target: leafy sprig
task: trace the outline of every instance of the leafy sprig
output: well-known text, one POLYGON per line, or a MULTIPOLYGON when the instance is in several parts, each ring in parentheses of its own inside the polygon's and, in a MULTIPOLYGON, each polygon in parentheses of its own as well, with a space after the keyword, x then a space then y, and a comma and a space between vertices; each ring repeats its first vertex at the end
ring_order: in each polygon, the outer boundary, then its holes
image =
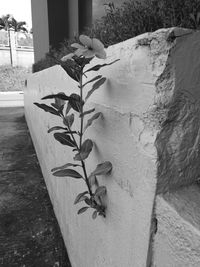
POLYGON ((85 83, 83 83, 83 78, 88 72, 97 71, 104 67, 112 64, 116 61, 107 64, 97 65, 85 70, 86 65, 90 64, 91 59, 95 56, 99 58, 105 58, 106 54, 101 42, 95 38, 91 39, 87 36, 81 35, 80 38, 81 44, 74 44, 73 47, 78 49, 73 53, 64 57, 60 63, 63 68, 71 78, 78 82, 79 94, 74 93, 69 96, 62 92, 57 94, 48 95, 42 98, 43 100, 50 99, 54 99, 54 103, 50 106, 43 103, 33 103, 38 107, 56 116, 60 117, 64 126, 54 126, 49 129, 48 133, 54 132, 53 137, 61 144, 67 146, 75 153, 74 158, 75 163, 67 163, 59 167, 56 167, 51 170, 53 175, 57 177, 68 177, 76 179, 81 179, 85 182, 87 190, 77 195, 74 202, 76 204, 84 202, 86 206, 79 209, 77 213, 81 214, 89 209, 93 209, 92 218, 95 219, 99 215, 105 217, 106 215, 106 205, 102 202, 107 190, 105 186, 100 186, 97 177, 108 175, 112 172, 112 164, 108 160, 97 165, 93 172, 88 175, 86 168, 86 161, 93 149, 93 141, 90 139, 85 139, 84 136, 86 129, 91 126, 94 121, 102 117, 102 113, 100 112, 95 113, 95 108, 88 110, 84 110, 84 105, 90 96, 105 83, 106 78, 101 75, 98 75, 85 83), (76 113, 80 122, 80 129, 74 129, 73 127, 76 113), (83 90, 86 85, 92 85, 85 98, 83 96, 83 90), (85 122, 86 117, 87 117, 93 113, 94 114, 85 122), (81 171, 74 170, 78 167, 81 171))

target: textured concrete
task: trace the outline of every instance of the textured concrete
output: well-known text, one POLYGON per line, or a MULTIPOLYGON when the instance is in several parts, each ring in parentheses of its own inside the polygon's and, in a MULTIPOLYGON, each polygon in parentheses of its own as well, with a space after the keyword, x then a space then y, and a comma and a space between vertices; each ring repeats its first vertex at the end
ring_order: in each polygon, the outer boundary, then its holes
POLYGON ((70 265, 62 237, 52 207, 44 181, 41 172, 24 117, 24 109, 20 107, 12 108, 0 108, 0 266, 3 267, 57 267, 70 267, 70 265))
POLYGON ((164 197, 158 196, 156 202, 157 207, 156 211, 158 222, 158 229, 155 236, 154 249, 154 262, 153 266, 158 267, 200 267, 200 209, 199 205, 200 201, 200 188, 197 184, 192 186, 183 188, 173 193, 166 193, 164 197))
MULTIPOLYGON (((72 161, 72 155, 69 150, 57 143, 47 131, 50 127, 61 124, 56 117, 46 113, 34 106, 32 102, 41 102, 42 97, 51 93, 64 92, 68 94, 77 91, 77 86, 58 65, 54 67, 32 75, 28 81, 28 87, 25 93, 25 108, 27 121, 43 172, 70 257, 73 267, 137 267, 150 266, 153 258, 152 244, 156 230, 154 217, 156 213, 162 213, 162 206, 155 206, 154 200, 157 193, 161 194, 193 183, 199 178, 199 111, 198 107, 199 91, 199 69, 200 62, 197 56, 200 52, 200 33, 182 29, 174 28, 159 30, 153 33, 147 33, 108 48, 106 63, 116 59, 121 59, 116 63, 100 71, 107 79, 106 83, 90 97, 86 108, 94 107, 103 113, 103 119, 94 123, 94 127, 87 131, 87 136, 95 141, 95 148, 87 164, 89 170, 93 170, 98 162, 104 160, 110 160, 113 165, 113 172, 110 178, 101 180, 101 184, 107 186, 107 213, 105 219, 99 218, 94 222, 89 212, 81 216, 76 215, 77 207, 72 205, 74 199, 77 193, 85 189, 80 182, 68 179, 57 179, 51 175, 50 169, 72 161)), ((157 262, 157 267, 163 267, 161 255, 157 262)), ((94 59, 92 64, 99 64, 100 60, 94 59)), ((181 265, 183 253, 177 259, 181 265)), ((170 262, 170 257, 165 257, 166 264, 170 262)))

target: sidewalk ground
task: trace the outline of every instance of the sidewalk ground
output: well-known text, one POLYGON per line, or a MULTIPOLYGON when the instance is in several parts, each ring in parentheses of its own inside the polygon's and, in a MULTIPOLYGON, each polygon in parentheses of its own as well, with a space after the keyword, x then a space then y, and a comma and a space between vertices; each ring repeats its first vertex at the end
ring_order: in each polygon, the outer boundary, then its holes
POLYGON ((21 107, 0 108, 0 267, 70 267, 70 265, 59 227, 56 220, 48 194, 37 159, 26 124, 24 116, 24 109, 21 107))

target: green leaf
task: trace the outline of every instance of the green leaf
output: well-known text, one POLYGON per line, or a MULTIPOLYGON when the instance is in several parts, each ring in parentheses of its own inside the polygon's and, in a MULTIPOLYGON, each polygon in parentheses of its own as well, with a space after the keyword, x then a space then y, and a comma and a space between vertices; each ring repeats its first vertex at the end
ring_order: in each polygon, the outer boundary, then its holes
POLYGON ((60 129, 64 130, 62 129, 66 130, 68 129, 60 126, 53 126, 55 127, 50 127, 52 128, 48 129, 48 133, 49 133, 56 130, 62 130, 60 129))
POLYGON ((62 169, 64 170, 59 170, 53 173, 54 176, 61 177, 69 177, 78 179, 83 178, 82 175, 81 175, 76 171, 72 169, 62 169))
POLYGON ((92 59, 93 58, 88 58, 75 56, 73 58, 76 63, 77 63, 82 67, 83 67, 87 64, 89 64, 92 59))
POLYGON ((63 165, 62 166, 53 168, 51 171, 53 172, 59 170, 66 169, 68 167, 72 167, 70 166, 74 167, 81 166, 81 165, 69 163, 63 165))
POLYGON ((88 206, 92 206, 93 204, 92 200, 88 198, 87 198, 84 200, 85 202, 88 206))
POLYGON ((95 175, 92 174, 94 173, 90 174, 90 177, 89 175, 88 179, 90 186, 92 186, 96 184, 97 180, 95 175))
POLYGON ((75 199, 74 204, 76 204, 84 200, 86 199, 84 198, 88 198, 84 195, 88 194, 88 191, 85 191, 77 195, 77 197, 75 199))
POLYGON ((61 66, 67 73, 71 78, 78 82, 79 82, 81 73, 81 68, 77 66, 79 65, 75 64, 76 63, 72 61, 74 60, 68 60, 65 62, 60 62, 61 66))
POLYGON ((91 127, 91 123, 92 124, 94 120, 98 119, 102 114, 101 112, 97 112, 99 113, 95 113, 87 122, 87 123, 84 128, 84 132, 90 125, 91 127))
POLYGON ((84 207, 80 209, 79 209, 77 213, 77 214, 81 214, 85 212, 89 207, 84 207))
POLYGON ((69 102, 68 101, 67 106, 65 113, 65 116, 68 114, 71 108, 71 106, 69 102))
POLYGON ((103 75, 99 75, 95 77, 84 84, 83 87, 90 83, 100 79, 102 76, 103 75))
POLYGON ((65 102, 66 101, 59 98, 55 98, 55 103, 58 107, 59 111, 62 110, 63 110, 65 102))
POLYGON ((106 187, 105 186, 101 186, 97 188, 94 194, 95 196, 100 197, 106 194, 106 187))
POLYGON ((54 115, 60 116, 59 112, 53 108, 45 104, 34 103, 36 106, 42 109, 46 112, 48 112, 54 115))
POLYGON ((84 104, 84 102, 79 95, 75 94, 71 94, 70 97, 70 98, 69 102, 71 106, 75 111, 80 112, 81 110, 81 106, 85 105, 84 104))
POLYGON ((71 127, 74 121, 74 114, 70 114, 72 115, 65 116, 64 120, 63 118, 63 122, 67 127, 71 127))
POLYGON ((58 110, 59 108, 59 106, 57 104, 53 103, 50 104, 54 107, 54 108, 58 110))
POLYGON ((80 117, 84 117, 84 116, 89 114, 95 111, 95 108, 88 110, 82 113, 82 115, 81 113, 79 117, 82 118, 80 117))
POLYGON ((68 135, 64 133, 55 133, 54 136, 54 138, 62 144, 65 145, 72 147, 76 147, 76 145, 69 135, 68 135))
POLYGON ((57 94, 48 95, 42 98, 42 100, 49 99, 57 99, 55 98, 63 100, 68 100, 71 98, 63 93, 59 93, 57 94))
POLYGON ((74 160, 76 160, 81 161, 86 159, 89 155, 92 150, 93 146, 93 142, 89 139, 85 140, 81 147, 80 152, 75 155, 74 160))
POLYGON ((103 84, 106 80, 106 78, 104 77, 100 79, 92 86, 92 88, 88 93, 85 99, 86 102, 87 100, 95 90, 97 90, 102 84, 103 86, 103 84))
POLYGON ((95 219, 96 219, 97 215, 97 210, 95 210, 92 215, 92 218, 95 219))
POLYGON ((106 64, 107 63, 103 64, 100 64, 96 65, 93 67, 85 71, 85 73, 91 71, 97 71, 103 67, 111 65, 120 60, 118 59, 110 63, 106 64))
POLYGON ((92 175, 97 175, 95 176, 100 175, 104 175, 109 174, 112 170, 112 166, 111 162, 107 161, 106 161, 102 163, 97 165, 96 169, 92 172, 92 175))

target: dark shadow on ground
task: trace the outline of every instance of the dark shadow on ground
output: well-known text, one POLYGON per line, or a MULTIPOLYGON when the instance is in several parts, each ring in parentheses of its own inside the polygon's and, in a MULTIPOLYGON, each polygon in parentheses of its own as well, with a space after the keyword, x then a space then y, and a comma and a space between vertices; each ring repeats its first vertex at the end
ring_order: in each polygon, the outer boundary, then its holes
POLYGON ((31 140, 24 117, 24 112, 23 108, 0 108, 0 266, 5 267, 71 267, 69 261, 63 240, 60 231, 48 194, 31 140))

